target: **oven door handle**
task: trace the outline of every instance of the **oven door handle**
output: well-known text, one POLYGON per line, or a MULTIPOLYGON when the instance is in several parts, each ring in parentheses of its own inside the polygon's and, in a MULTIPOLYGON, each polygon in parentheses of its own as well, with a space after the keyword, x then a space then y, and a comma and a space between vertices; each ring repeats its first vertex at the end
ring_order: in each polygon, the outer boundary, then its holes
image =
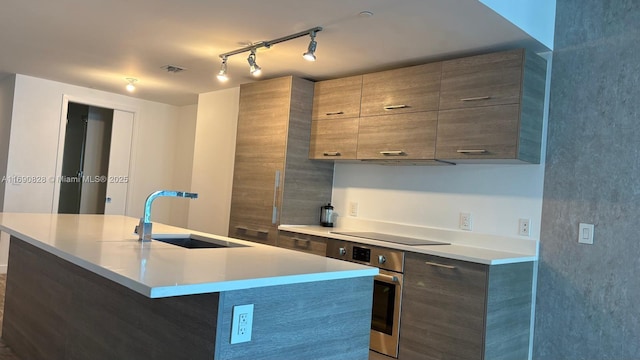
POLYGON ((392 283, 396 283, 399 282, 397 276, 382 274, 379 273, 379 274, 375 276, 379 280, 385 280, 392 283))

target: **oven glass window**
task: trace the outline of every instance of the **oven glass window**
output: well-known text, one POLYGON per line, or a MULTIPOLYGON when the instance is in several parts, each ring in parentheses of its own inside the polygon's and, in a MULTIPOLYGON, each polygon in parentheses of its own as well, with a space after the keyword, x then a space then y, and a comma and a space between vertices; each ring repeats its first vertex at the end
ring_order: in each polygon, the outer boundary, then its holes
POLYGON ((373 306, 372 313, 372 324, 371 328, 376 331, 382 332, 392 336, 394 311, 395 309, 395 297, 396 285, 376 280, 374 282, 373 306))

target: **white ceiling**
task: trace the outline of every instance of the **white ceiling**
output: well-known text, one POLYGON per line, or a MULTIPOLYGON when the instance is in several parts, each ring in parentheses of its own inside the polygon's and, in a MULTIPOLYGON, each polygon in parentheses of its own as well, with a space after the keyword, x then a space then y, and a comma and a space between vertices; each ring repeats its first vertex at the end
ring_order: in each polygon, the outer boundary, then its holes
POLYGON ((256 80, 248 74, 247 53, 229 57, 229 82, 220 84, 214 76, 221 66, 218 55, 256 42, 277 38, 318 26, 325 29, 317 34, 317 62, 307 62, 301 57, 310 40, 306 36, 258 51, 257 62, 263 69, 263 79, 292 74, 315 80, 319 80, 494 50, 523 46, 542 52, 545 47, 518 28, 475 0, 241 0, 229 1, 199 0, 3 0, 0 9, 0 78, 16 73, 127 95, 125 88, 127 76, 139 79, 136 91, 130 96, 176 105, 195 104, 198 94, 235 86, 256 80), (161 68, 169 64, 187 68, 182 73, 169 73, 161 68), (362 10, 374 13, 371 17, 357 16, 362 10))

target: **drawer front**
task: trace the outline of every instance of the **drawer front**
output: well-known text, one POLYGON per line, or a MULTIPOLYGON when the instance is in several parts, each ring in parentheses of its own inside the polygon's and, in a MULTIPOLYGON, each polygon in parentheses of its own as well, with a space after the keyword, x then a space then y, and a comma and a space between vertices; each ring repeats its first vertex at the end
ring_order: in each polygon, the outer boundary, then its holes
POLYGON ((229 237, 241 239, 269 245, 276 246, 277 242, 277 226, 269 223, 252 223, 242 219, 231 217, 229 225, 229 237))
POLYGON ((309 159, 326 159, 330 160, 349 159, 356 159, 359 118, 350 118, 346 119, 330 119, 312 121, 309 159))
POLYGON ((280 231, 278 238, 278 246, 289 249, 296 250, 321 256, 326 256, 326 238, 309 235, 280 231))
POLYGON ((437 130, 436 158, 444 160, 459 160, 464 159, 468 160, 485 159, 517 159, 519 123, 519 105, 505 105, 466 109, 439 111, 437 130))
POLYGON ((435 151, 436 131, 438 115, 436 111, 432 112, 411 113, 394 115, 376 116, 361 118, 359 127, 357 157, 360 160, 380 159, 387 160, 407 160, 434 159, 435 151))
POLYGON ((360 106, 362 82, 362 75, 330 80, 322 81, 315 83, 312 116, 312 120, 329 119, 353 118, 360 116, 360 106))
POLYGON ((361 116, 372 116, 438 110, 440 88, 441 62, 422 65, 374 73, 363 75, 362 101, 361 108, 361 116))
POLYGON ((482 55, 443 62, 439 106, 439 110, 466 108, 504 104, 515 104, 520 102, 523 67, 523 49, 518 50, 482 55))

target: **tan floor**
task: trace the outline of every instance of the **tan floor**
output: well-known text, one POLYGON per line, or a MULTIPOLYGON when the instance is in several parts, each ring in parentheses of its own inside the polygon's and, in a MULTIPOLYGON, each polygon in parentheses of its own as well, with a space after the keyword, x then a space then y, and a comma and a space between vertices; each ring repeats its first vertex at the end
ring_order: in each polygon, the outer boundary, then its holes
MULTIPOLYGON (((2 331, 2 317, 4 309, 4 299, 6 280, 6 274, 0 274, 0 336, 2 331)), ((13 353, 9 347, 5 345, 4 341, 0 337, 0 360, 19 360, 19 358, 13 353)))

